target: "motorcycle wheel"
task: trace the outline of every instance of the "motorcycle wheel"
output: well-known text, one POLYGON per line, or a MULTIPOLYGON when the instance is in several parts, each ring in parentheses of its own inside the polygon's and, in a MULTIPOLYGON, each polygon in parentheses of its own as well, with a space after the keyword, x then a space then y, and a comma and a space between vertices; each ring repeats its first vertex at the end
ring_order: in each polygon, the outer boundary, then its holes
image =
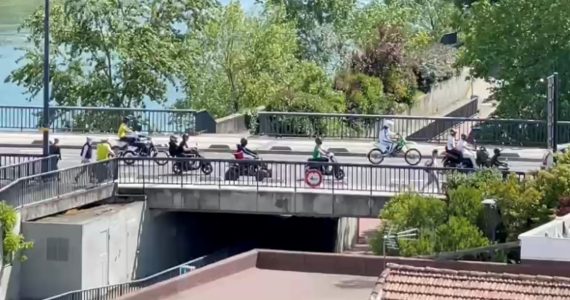
POLYGON ((335 169, 334 173, 334 177, 338 180, 343 180, 345 176, 345 174, 344 170, 339 167, 338 169, 335 169))
POLYGON ((367 156, 368 160, 374 165, 378 165, 382 163, 384 159, 384 155, 379 148, 375 148, 371 150, 370 150, 367 156))
POLYGON ((124 158, 123 162, 127 165, 133 165, 135 161, 132 159, 128 159, 130 158, 137 157, 136 153, 130 150, 126 150, 128 151, 124 151, 121 156, 122 157, 124 158))
POLYGON ((165 150, 162 150, 158 151, 154 151, 152 155, 153 159, 154 157, 155 159, 155 163, 161 166, 165 165, 169 162, 168 161, 167 159, 156 159, 157 158, 168 158, 170 157, 168 153, 169 152, 163 151, 165 150))
POLYGON ((239 179, 239 175, 240 176, 238 167, 234 166, 232 166, 226 171, 224 175, 224 179, 230 181, 235 181, 239 179))
POLYGON ((181 175, 183 172, 182 168, 181 167, 181 163, 177 162, 175 162, 174 164, 173 162, 172 169, 173 173, 177 175, 181 175))
POLYGON ((201 170, 205 175, 209 175, 213 172, 213 168, 211 164, 211 163, 205 163, 201 165, 201 170))
POLYGON ((257 181, 260 182, 264 180, 264 179, 268 177, 266 171, 264 169, 260 169, 256 172, 255 176, 257 181))
POLYGON ((410 165, 414 166, 419 164, 421 162, 422 158, 420 151, 414 148, 411 148, 405 152, 404 157, 405 161, 410 165))

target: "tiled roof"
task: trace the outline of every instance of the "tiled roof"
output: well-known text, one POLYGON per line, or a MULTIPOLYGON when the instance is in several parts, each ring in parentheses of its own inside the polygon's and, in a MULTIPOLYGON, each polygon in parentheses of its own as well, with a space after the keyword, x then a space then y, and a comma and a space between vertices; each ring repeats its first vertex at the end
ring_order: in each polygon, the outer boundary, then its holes
POLYGON ((562 277, 482 272, 442 269, 427 267, 417 267, 393 264, 388 264, 378 281, 375 290, 371 296, 370 300, 430 300, 467 299, 520 300, 570 300, 570 278, 562 277))

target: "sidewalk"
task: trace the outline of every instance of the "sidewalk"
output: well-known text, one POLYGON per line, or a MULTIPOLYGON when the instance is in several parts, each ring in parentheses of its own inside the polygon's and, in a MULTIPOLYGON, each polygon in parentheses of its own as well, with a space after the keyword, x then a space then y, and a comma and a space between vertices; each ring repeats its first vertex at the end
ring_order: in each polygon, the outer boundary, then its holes
MULTIPOLYGON (((267 137, 249 137, 249 147, 262 154, 305 155, 310 155, 314 147, 314 142, 312 138, 283 138, 279 139, 267 137)), ((243 136, 234 134, 230 135, 205 134, 190 137, 190 145, 197 145, 200 150, 206 152, 232 152, 243 136)), ((369 140, 324 139, 324 147, 338 156, 365 156, 374 146, 374 142, 369 140)), ((0 147, 13 148, 31 148, 42 147, 42 134, 16 133, 0 133, 0 147)), ((96 143, 105 137, 114 145, 117 140, 116 135, 92 135, 70 134, 52 134, 50 138, 59 138, 61 147, 65 149, 80 149, 89 135, 96 143)), ((542 160, 547 150, 531 148, 503 148, 503 156, 511 160, 530 161, 542 160)), ((422 156, 430 156, 433 149, 438 149, 440 153, 444 153, 444 145, 423 143, 419 143, 414 146, 421 152, 422 156)), ((153 140, 157 147, 167 147, 169 136, 153 136, 153 140)), ((489 151, 496 147, 488 146, 489 151)))

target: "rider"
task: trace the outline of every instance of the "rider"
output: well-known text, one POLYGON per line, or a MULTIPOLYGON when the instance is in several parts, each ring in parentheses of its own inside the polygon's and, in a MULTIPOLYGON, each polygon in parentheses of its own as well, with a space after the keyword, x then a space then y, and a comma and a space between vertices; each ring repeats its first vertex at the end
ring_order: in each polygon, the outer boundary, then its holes
POLYGON ((178 140, 176 136, 172 135, 171 134, 169 141, 168 146, 169 144, 169 154, 171 157, 175 157, 178 156, 178 140))
POLYGON ((322 142, 321 138, 317 137, 316 139, 315 137, 315 146, 312 154, 311 161, 317 161, 328 162, 329 160, 327 156, 328 152, 322 148, 322 142))
POLYGON ((195 147, 189 147, 188 144, 189 136, 188 134, 184 134, 183 133, 181 142, 179 144, 176 152, 177 156, 179 156, 183 157, 195 155, 197 151, 195 147))
POLYGON ((463 158, 466 158, 470 160, 472 164, 472 168, 475 168, 477 164, 476 165, 476 160, 474 155, 473 154, 470 150, 474 150, 469 147, 467 140, 467 136, 465 134, 461 134, 461 137, 456 146, 456 150, 461 153, 463 158))
POLYGON ((393 121, 389 120, 385 120, 383 126, 382 130, 380 132, 379 136, 379 140, 380 150, 384 152, 386 154, 392 153, 392 152, 397 141, 397 138, 395 134, 391 131, 391 127, 393 126, 393 121))
POLYGON ((501 153, 499 149, 495 148, 493 157, 490 159, 489 163, 489 167, 507 167, 508 165, 506 163, 499 161, 499 158, 501 153))
POLYGON ((455 137, 456 137, 456 133, 455 130, 451 129, 448 138, 447 144, 445 148, 446 152, 456 157, 457 157, 458 161, 461 161, 463 155, 462 151, 458 151, 457 149, 457 145, 455 137))
POLYGON ((129 145, 131 145, 135 142, 136 138, 128 136, 132 131, 128 125, 129 119, 128 117, 124 117, 121 124, 120 125, 118 130, 118 134, 119 140, 125 142, 129 145))
POLYGON ((258 155, 256 152, 249 149, 247 147, 248 142, 246 138, 241 138, 240 142, 241 143, 237 145, 237 150, 243 154, 244 159, 250 160, 254 160, 257 159, 258 155))

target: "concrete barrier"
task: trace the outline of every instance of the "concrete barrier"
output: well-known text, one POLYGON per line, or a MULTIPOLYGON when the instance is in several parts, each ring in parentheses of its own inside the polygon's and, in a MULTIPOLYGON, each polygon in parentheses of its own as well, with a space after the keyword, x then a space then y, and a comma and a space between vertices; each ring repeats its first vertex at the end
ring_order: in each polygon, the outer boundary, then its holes
MULTIPOLYGON (((248 125, 246 121, 247 117, 245 113, 237 113, 224 117, 219 118, 215 120, 216 125, 216 129, 215 133, 222 134, 238 134, 242 133, 247 134, 249 130, 248 125)), ((264 106, 260 106, 255 109, 257 111, 262 111, 266 108, 264 106)))

